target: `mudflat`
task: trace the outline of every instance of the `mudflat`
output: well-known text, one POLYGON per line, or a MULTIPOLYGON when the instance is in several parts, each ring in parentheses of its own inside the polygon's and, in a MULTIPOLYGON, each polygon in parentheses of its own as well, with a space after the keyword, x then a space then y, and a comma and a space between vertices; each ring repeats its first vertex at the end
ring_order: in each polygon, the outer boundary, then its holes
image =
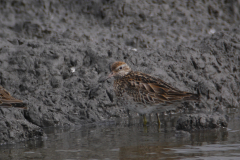
POLYGON ((0 144, 12 143, 43 135, 43 127, 66 125, 81 125, 96 122, 106 121, 128 116, 124 106, 119 106, 114 102, 115 97, 111 81, 102 81, 109 72, 109 64, 117 60, 123 61, 130 65, 132 69, 147 73, 160 78, 181 90, 192 92, 196 92, 199 87, 201 91, 201 103, 197 105, 193 104, 185 104, 182 110, 191 110, 190 115, 180 117, 177 126, 181 129, 201 129, 227 126, 226 111, 230 108, 238 108, 240 101, 240 67, 240 37, 239 22, 240 14, 238 9, 240 5, 238 1, 187 1, 183 0, 175 1, 143 1, 139 0, 127 1, 100 0, 66 1, 14 1, 2 0, 0 4, 0 84, 13 96, 28 104, 28 110, 12 108, 0 108, 0 144), (187 124, 194 119, 196 123, 187 124))

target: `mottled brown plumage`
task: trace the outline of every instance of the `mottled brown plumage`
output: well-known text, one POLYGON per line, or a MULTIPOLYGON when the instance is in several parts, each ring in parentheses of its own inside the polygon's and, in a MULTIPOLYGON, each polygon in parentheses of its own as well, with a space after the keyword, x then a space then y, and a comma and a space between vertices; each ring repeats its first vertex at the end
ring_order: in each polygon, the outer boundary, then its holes
POLYGON ((27 108, 25 103, 24 103, 20 100, 16 99, 10 95, 10 93, 1 86, 0 87, 0 107, 16 107, 20 108, 25 109, 27 108))
POLYGON ((146 114, 159 111, 163 107, 170 107, 175 106, 185 101, 190 101, 188 100, 196 101, 200 101, 200 95, 182 91, 178 89, 173 87, 159 78, 156 78, 144 73, 132 71, 130 67, 124 62, 114 62, 111 67, 111 72, 108 78, 115 77, 114 86, 115 93, 118 98, 119 102, 120 102, 129 109, 137 112, 142 114, 146 114))

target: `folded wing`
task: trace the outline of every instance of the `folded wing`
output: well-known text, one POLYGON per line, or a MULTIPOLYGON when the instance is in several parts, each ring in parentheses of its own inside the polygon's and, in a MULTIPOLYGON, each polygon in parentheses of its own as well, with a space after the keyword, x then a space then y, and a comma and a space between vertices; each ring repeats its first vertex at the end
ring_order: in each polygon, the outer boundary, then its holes
POLYGON ((128 94, 132 97, 134 101, 147 104, 151 104, 170 103, 182 101, 190 101, 188 100, 199 101, 200 99, 200 94, 195 94, 187 92, 181 91, 178 89, 173 87, 160 79, 152 77, 149 75, 143 73, 137 72, 135 72, 135 76, 131 75, 132 79, 129 82, 129 84, 126 90, 128 94))
POLYGON ((0 107, 16 107, 26 109, 27 107, 26 103, 11 96, 9 92, 5 90, 1 85, 0 87, 0 107))

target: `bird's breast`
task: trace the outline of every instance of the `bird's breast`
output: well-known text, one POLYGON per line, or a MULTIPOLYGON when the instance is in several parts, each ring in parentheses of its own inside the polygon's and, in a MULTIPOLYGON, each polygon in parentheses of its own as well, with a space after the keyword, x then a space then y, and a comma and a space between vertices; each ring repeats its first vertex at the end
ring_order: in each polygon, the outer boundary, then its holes
POLYGON ((122 97, 122 96, 125 91, 125 86, 123 85, 124 84, 116 80, 114 83, 114 90, 117 97, 122 97))

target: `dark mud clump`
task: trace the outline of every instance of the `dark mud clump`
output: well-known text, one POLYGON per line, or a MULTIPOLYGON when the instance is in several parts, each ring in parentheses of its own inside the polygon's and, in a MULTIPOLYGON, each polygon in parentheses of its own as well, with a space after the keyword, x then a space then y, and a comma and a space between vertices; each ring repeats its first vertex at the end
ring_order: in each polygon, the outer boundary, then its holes
POLYGON ((15 108, 1 108, 0 115, 1 119, 0 120, 0 131, 1 129, 0 136, 0 144, 13 143, 14 143, 26 140, 26 139, 38 137, 43 136, 43 132, 41 128, 29 122, 24 116, 24 110, 19 110, 15 108))
POLYGON ((0 18, 1 22, 0 39, 0 84, 15 97, 22 100, 28 104, 28 110, 24 111, 13 108, 0 108, 1 128, 5 128, 0 137, 0 143, 11 142, 31 138, 42 134, 40 127, 45 127, 59 125, 68 125, 83 124, 113 119, 117 117, 124 117, 126 113, 123 106, 117 106, 114 101, 115 97, 112 86, 112 81, 103 82, 103 78, 109 73, 109 64, 117 60, 125 61, 134 69, 156 76, 182 90, 193 92, 200 88, 202 96, 202 103, 192 107, 196 112, 211 113, 221 105, 224 115, 227 108, 239 107, 239 95, 240 77, 239 73, 240 59, 240 33, 238 28, 239 16, 239 2, 231 1, 216 2, 208 1, 201 2, 171 1, 103 1, 94 0, 90 1, 77 1, 73 0, 67 1, 6 1, 0 1, 0 18))
POLYGON ((228 124, 226 119, 223 115, 214 113, 216 114, 209 115, 205 114, 187 114, 179 118, 177 122, 176 129, 179 130, 185 130, 190 131, 206 129, 210 129, 223 127, 227 127, 227 123, 228 124))

